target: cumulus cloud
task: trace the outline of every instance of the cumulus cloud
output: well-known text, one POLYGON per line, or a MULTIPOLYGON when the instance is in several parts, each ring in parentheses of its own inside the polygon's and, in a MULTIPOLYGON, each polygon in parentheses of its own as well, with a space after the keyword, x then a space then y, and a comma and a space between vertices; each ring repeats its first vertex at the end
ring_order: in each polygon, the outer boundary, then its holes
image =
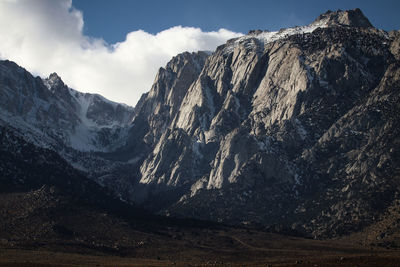
POLYGON ((149 90, 159 67, 163 66, 175 55, 185 51, 212 50, 229 39, 242 35, 225 29, 214 32, 204 32, 198 28, 177 26, 167 29, 156 34, 151 34, 141 30, 129 32, 124 41, 113 44, 107 44, 104 40, 90 37, 83 34, 84 21, 82 12, 74 8, 71 0, 0 0, 0 58, 13 60, 33 73, 42 77, 46 77, 53 72, 57 72, 70 87, 85 92, 99 93, 112 100, 129 104, 135 105, 141 94, 149 90))

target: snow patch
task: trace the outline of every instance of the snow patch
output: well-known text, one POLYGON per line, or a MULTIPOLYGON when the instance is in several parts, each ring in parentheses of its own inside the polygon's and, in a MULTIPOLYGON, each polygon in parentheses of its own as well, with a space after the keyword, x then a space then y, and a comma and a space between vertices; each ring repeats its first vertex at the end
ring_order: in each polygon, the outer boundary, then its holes
POLYGON ((297 132, 302 140, 305 140, 307 136, 307 132, 302 125, 300 121, 296 118, 294 121, 296 129, 297 132))
POLYGON ((327 82, 327 81, 320 78, 319 78, 318 82, 319 80, 319 85, 324 88, 328 88, 329 84, 329 82, 327 82))
POLYGON ((258 140, 254 135, 253 137, 256 141, 260 151, 266 152, 269 153, 275 152, 274 151, 271 144, 274 141, 272 137, 268 136, 267 136, 261 140, 258 140))
POLYGON ((234 97, 235 105, 235 111, 238 115, 238 113, 240 107, 240 103, 239 99, 235 96, 232 97, 234 97))
POLYGON ((215 107, 213 97, 211 93, 209 88, 207 86, 204 91, 205 96, 208 104, 208 107, 210 111, 210 120, 214 117, 215 113, 215 107))
POLYGON ((131 164, 135 164, 143 157, 137 156, 133 158, 128 160, 128 163, 131 164))
POLYGON ((192 143, 192 151, 193 151, 195 156, 200 159, 203 158, 203 154, 201 153, 200 149, 203 144, 200 140, 196 140, 196 141, 192 143))
POLYGON ((87 126, 83 124, 80 124, 75 127, 74 132, 70 135, 69 139, 71 147, 78 150, 83 151, 91 151, 98 150, 98 149, 95 145, 94 147, 92 140, 93 134, 87 126))
POLYGON ((246 35, 238 38, 233 42, 232 42, 224 48, 225 53, 229 53, 233 52, 234 48, 241 44, 242 44, 246 47, 253 47, 251 40, 256 40, 260 42, 265 45, 272 42, 284 39, 290 36, 297 34, 311 33, 318 28, 324 28, 328 27, 327 23, 327 19, 321 20, 310 24, 306 26, 299 26, 291 28, 282 29, 279 31, 274 31, 272 32, 268 31, 264 31, 260 33, 255 33, 246 35))

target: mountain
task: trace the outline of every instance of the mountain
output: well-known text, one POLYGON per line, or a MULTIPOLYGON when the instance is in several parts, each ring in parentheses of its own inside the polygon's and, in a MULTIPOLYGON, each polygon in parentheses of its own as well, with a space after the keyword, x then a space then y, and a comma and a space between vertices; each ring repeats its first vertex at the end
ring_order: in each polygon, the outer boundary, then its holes
MULTIPOLYGON (((107 178, 110 172, 117 173, 116 168, 121 172, 125 170, 119 161, 111 161, 103 157, 99 157, 95 154, 114 151, 118 147, 123 146, 128 135, 132 118, 134 114, 134 108, 110 101, 99 95, 79 92, 67 86, 55 72, 47 78, 33 77, 30 73, 13 62, 5 60, 0 62, 0 125, 13 130, 14 134, 37 146, 55 151, 70 164, 81 171, 85 172, 85 175, 102 185, 108 184, 107 178)), ((127 180, 124 175, 118 175, 118 178, 112 177, 111 189, 117 194, 129 200, 132 193, 132 187, 129 182, 116 183, 117 179, 127 180)))
POLYGON ((146 145, 147 154, 141 158, 135 195, 136 200, 154 211, 175 216, 191 217, 233 223, 250 223, 291 228, 318 238, 338 236, 358 231, 383 219, 390 210, 398 205, 399 185, 399 86, 399 32, 387 32, 374 28, 360 10, 326 12, 308 26, 283 29, 277 32, 252 31, 247 35, 229 41, 207 57, 203 67, 196 77, 184 75, 167 75, 161 70, 150 93, 142 98, 136 108, 133 124, 147 122, 140 135, 133 134, 136 146, 146 145), (171 103, 164 95, 178 94, 177 101, 171 103), (178 90, 170 83, 184 83, 186 90, 178 90), (170 112, 159 112, 168 100, 168 106, 170 112), (164 114, 161 120, 154 121, 154 114, 164 114))
POLYGON ((64 146, 73 148, 80 151, 106 151, 114 149, 118 146, 122 145, 121 140, 127 131, 127 127, 133 116, 133 108, 125 105, 112 102, 99 95, 81 93, 66 86, 56 73, 51 74, 48 79, 35 78, 24 69, 9 61, 0 61, 0 121, 2 125, 8 125, 18 130, 23 135, 39 145, 51 147, 58 149, 64 146))
POLYGON ((374 242, 391 242, 397 240, 400 227, 400 173, 399 140, 400 31, 387 32, 374 28, 359 9, 344 11, 327 11, 309 25, 285 29, 275 32, 256 30, 220 46, 213 52, 182 53, 173 58, 164 68, 160 68, 150 91, 142 96, 135 108, 111 102, 100 96, 80 93, 66 86, 55 73, 47 79, 36 78, 10 61, 0 61, 0 124, 25 141, 55 151, 70 164, 123 200, 136 204, 162 215, 208 220, 233 224, 255 225, 275 231, 287 231, 316 238, 326 238, 361 233, 374 242))

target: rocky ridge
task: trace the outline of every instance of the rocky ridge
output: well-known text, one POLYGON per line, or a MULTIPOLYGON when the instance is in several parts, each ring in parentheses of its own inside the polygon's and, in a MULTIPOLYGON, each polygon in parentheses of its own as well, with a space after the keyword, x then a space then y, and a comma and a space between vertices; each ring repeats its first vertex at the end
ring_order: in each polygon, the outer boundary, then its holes
POLYGON ((128 106, 110 101, 99 95, 81 93, 66 86, 56 73, 51 74, 48 79, 35 78, 28 72, 11 61, 1 61, 0 66, 1 124, 13 127, 26 137, 38 145, 58 149, 65 146, 81 151, 110 151, 121 145, 128 126, 133 116, 133 108, 128 106))

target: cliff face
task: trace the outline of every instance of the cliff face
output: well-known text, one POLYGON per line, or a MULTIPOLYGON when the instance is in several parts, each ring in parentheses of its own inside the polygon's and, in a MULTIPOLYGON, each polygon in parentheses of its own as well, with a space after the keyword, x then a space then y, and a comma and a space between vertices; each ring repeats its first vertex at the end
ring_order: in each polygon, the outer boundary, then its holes
POLYGON ((160 68, 156 76, 154 84, 149 92, 143 95, 137 104, 133 120, 133 128, 131 132, 135 135, 139 132, 145 133, 141 137, 147 145, 152 146, 158 141, 163 131, 168 127, 178 111, 187 90, 199 74, 204 65, 205 60, 209 54, 204 52, 190 53, 186 52, 178 55, 171 60, 165 68, 160 68))
POLYGON ((140 166, 138 200, 158 211, 178 215, 236 223, 241 222, 257 222, 270 225, 281 224, 319 236, 332 236, 358 230, 376 220, 383 211, 392 205, 398 194, 399 170, 398 139, 399 107, 399 82, 398 36, 374 28, 358 9, 350 11, 326 12, 310 25, 273 32, 254 31, 245 36, 228 41, 207 58, 203 68, 194 75, 174 76, 173 84, 185 84, 180 90, 169 84, 164 71, 160 71, 151 92, 140 101, 141 109, 152 112, 136 113, 135 121, 148 121, 149 131, 144 139, 149 152, 140 166), (154 118, 165 113, 160 121, 154 118), (160 112, 168 105, 167 111, 160 112))

